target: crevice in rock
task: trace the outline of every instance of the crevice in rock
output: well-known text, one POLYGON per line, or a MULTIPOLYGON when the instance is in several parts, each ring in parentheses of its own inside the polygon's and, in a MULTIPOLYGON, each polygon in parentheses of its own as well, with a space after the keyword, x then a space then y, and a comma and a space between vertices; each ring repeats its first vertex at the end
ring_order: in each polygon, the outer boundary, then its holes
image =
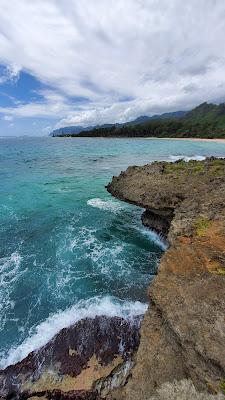
POLYGON ((143 213, 141 217, 142 222, 144 226, 154 231, 158 234, 163 236, 166 240, 171 224, 172 220, 174 216, 174 211, 175 210, 171 209, 171 213, 167 215, 164 215, 157 213, 151 209, 146 209, 143 213))

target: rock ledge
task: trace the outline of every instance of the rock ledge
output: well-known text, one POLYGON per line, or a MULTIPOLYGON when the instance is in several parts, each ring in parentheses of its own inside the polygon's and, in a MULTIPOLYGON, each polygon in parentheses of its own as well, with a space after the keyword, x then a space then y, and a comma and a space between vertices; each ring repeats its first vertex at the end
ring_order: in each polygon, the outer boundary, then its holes
POLYGON ((159 162, 141 167, 130 167, 118 177, 114 177, 106 189, 117 198, 144 208, 143 222, 151 228, 167 236, 170 246, 162 258, 157 276, 149 289, 149 307, 144 317, 141 329, 141 339, 131 380, 112 398, 131 400, 147 400, 156 390, 166 383, 188 379, 192 382, 198 392, 215 394, 220 392, 224 386, 225 376, 225 159, 209 158, 202 162, 197 161, 169 163, 159 162))

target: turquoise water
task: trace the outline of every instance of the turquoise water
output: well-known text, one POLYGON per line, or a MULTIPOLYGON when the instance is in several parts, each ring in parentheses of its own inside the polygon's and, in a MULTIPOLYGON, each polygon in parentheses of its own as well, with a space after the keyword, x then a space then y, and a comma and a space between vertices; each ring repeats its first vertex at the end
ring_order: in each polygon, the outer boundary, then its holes
POLYGON ((127 139, 79 139, 39 138, 32 139, 12 138, 8 139, 0 138, 0 145, 0 307, 0 368, 22 359, 31 351, 46 343, 57 331, 83 317, 99 314, 128 316, 143 313, 146 308, 146 287, 156 271, 157 263, 165 247, 164 241, 141 226, 140 217, 142 210, 113 199, 106 191, 105 186, 113 176, 130 165, 140 165, 156 160, 174 160, 183 156, 200 159, 208 155, 225 156, 225 144, 210 142, 127 139))

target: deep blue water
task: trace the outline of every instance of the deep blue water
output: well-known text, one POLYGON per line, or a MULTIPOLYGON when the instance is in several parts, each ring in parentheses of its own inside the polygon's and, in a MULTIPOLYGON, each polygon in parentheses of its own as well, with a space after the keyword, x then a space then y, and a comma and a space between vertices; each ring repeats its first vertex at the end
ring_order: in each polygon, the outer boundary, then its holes
POLYGON ((146 307, 146 289, 149 282, 156 272, 157 264, 164 248, 164 243, 141 225, 140 218, 142 210, 118 201, 110 196, 104 188, 112 176, 131 165, 140 165, 157 160, 174 160, 182 156, 200 158, 208 155, 225 156, 225 144, 210 142, 128 139, 12 138, 8 139, 0 138, 0 333, 0 367, 13 363, 27 355, 32 350, 46 343, 57 331, 83 317, 99 314, 118 315, 129 315, 143 313, 146 307))

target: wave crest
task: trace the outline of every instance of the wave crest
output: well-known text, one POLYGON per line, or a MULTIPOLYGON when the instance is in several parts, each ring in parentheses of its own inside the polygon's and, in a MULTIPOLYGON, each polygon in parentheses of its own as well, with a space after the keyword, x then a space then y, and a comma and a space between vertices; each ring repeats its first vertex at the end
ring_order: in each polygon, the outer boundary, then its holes
POLYGON ((13 289, 13 285, 20 277, 24 272, 20 268, 21 262, 23 257, 16 251, 11 254, 10 256, 6 257, 0 258, 0 329, 3 330, 7 319, 6 315, 9 310, 14 308, 14 302, 11 298, 11 293, 13 289))
POLYGON ((103 200, 99 198, 92 198, 94 199, 90 199, 87 201, 87 205, 97 208, 101 210, 114 212, 118 212, 119 211, 123 208, 121 204, 118 202, 111 200, 103 200))
POLYGON ((11 348, 7 355, 0 360, 0 368, 3 369, 22 360, 31 352, 40 348, 50 341, 61 329, 68 327, 74 324, 78 321, 85 318, 93 318, 96 316, 105 316, 112 317, 117 316, 123 318, 132 320, 133 317, 143 315, 147 308, 147 304, 136 301, 128 301, 122 300, 109 296, 101 297, 97 296, 87 300, 81 300, 75 305, 65 310, 49 316, 47 319, 31 330, 28 338, 17 347, 11 348))
POLYGON ((169 155, 169 160, 172 160, 170 161, 175 162, 179 160, 183 160, 183 161, 187 162, 192 160, 201 161, 205 160, 206 158, 205 156, 197 155, 190 156, 180 155, 171 155, 170 157, 169 155))
POLYGON ((168 247, 168 244, 165 238, 161 235, 148 228, 143 227, 141 228, 137 228, 140 232, 142 234, 147 237, 150 241, 154 243, 164 251, 166 251, 168 247))

